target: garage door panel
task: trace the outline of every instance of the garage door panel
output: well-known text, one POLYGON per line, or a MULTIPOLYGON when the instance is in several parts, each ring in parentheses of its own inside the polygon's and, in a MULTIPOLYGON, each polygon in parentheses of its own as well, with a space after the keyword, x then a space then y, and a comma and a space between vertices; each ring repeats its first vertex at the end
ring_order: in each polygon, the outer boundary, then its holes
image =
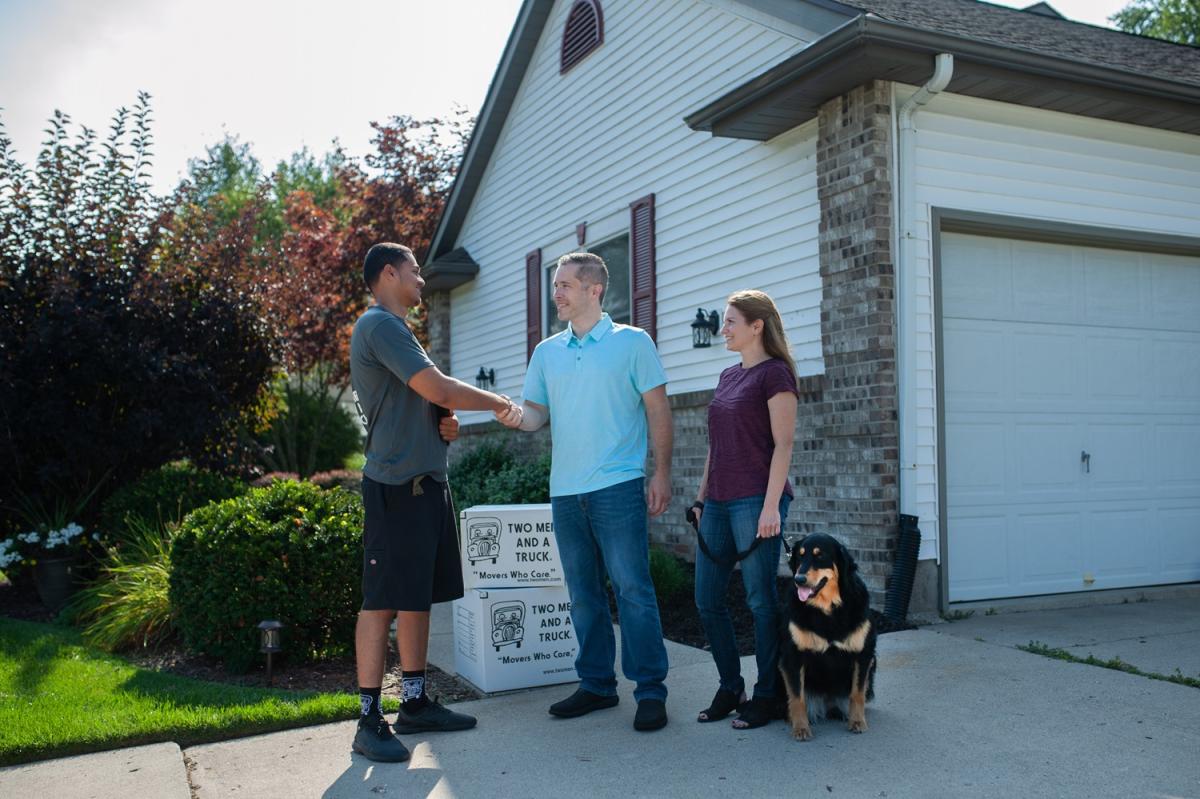
POLYGON ((1200 549, 1196 545, 1197 536, 1200 535, 1200 503, 1195 505, 1169 506, 1160 509, 1157 515, 1157 527, 1161 532, 1161 574, 1169 582, 1200 580, 1200 549))
MULTIPOLYGON (((1013 456, 1017 469, 1014 492, 1023 501, 1048 501, 1052 497, 1057 501, 1074 498, 1080 481, 1077 464, 1079 460, 1078 444, 1080 433, 1076 425, 1071 423, 1019 423, 1012 426, 1013 456)), ((980 457, 986 457, 986 453, 980 453, 980 457)))
POLYGON ((1006 475, 1007 469, 1004 455, 1007 432, 1001 422, 992 421, 987 423, 964 422, 953 425, 955 438, 962 444, 955 451, 953 465, 947 464, 947 485, 968 505, 1001 503, 1008 492, 1006 475))
POLYGON ((1104 327, 1115 326, 1141 327, 1145 325, 1147 308, 1142 296, 1143 277, 1140 259, 1123 251, 1082 250, 1084 279, 1084 313, 1081 321, 1085 324, 1104 327))
POLYGON ((950 563, 961 563, 954 576, 957 598, 970 599, 996 596, 1010 585, 1008 545, 1008 521, 1003 513, 974 515, 968 514, 956 514, 948 519, 955 532, 948 542, 950 563))
POLYGON ((952 306, 964 316, 976 318, 990 318, 994 313, 1008 319, 1012 313, 1011 268, 1011 243, 1003 239, 963 236, 943 239, 944 259, 957 264, 954 273, 945 272, 942 281, 942 290, 945 306, 952 306))
MULTIPOLYGON (((1172 495, 1178 496, 1180 491, 1191 495, 1200 496, 1200 422, 1193 424, 1159 424, 1155 430, 1156 448, 1155 459, 1156 483, 1167 488, 1172 495)), ((1200 527, 1196 533, 1200 538, 1200 527)))
POLYGON ((1158 537, 1144 535, 1145 531, 1154 529, 1154 513, 1149 507, 1105 506, 1093 507, 1085 519, 1088 545, 1084 552, 1085 573, 1093 576, 1095 581, 1090 587, 1094 589, 1114 588, 1148 584, 1157 570, 1158 557, 1158 537))
POLYGON ((999 326, 993 323, 961 322, 948 319, 945 352, 946 394, 953 399, 956 408, 964 410, 997 408, 1006 402, 1006 371, 1003 365, 1005 346, 999 326))
POLYGON ((1163 255, 1147 256, 1151 260, 1152 300, 1151 316, 1157 321, 1156 328, 1184 331, 1200 332, 1200 313, 1196 313, 1200 305, 1200 270, 1186 261, 1195 260, 1163 255))
POLYGON ((1187 336, 1175 338, 1155 337, 1151 343, 1153 354, 1154 383, 1157 387, 1155 410, 1162 412, 1195 413, 1200 403, 1200 337, 1187 336))
POLYGON ((1134 412, 1145 411, 1144 404, 1148 398, 1149 346, 1142 335, 1126 332, 1111 335, 1095 334, 1088 335, 1085 340, 1087 370, 1084 396, 1085 402, 1079 410, 1110 411, 1116 409, 1134 412))
POLYGON ((1080 532, 1080 512, 1041 512, 1016 515, 1016 531, 1019 544, 1018 561, 1021 565, 1022 582, 1030 593, 1053 592, 1076 586, 1079 582, 1080 532))
POLYGON ((1012 245, 1012 313, 1002 318, 1015 321, 1038 322, 1076 321, 1080 293, 1078 264, 1071 250, 1039 243, 1014 241, 1012 245))
POLYGON ((1012 398, 1021 410, 1067 410, 1078 407, 1080 384, 1080 340, 1077 334, 1059 329, 1035 330, 1020 329, 1012 334, 1010 345, 1013 357, 1012 398))
POLYGON ((1148 468, 1148 450, 1153 440, 1150 427, 1144 423, 1100 422, 1087 423, 1082 438, 1087 444, 1090 460, 1090 472, 1086 471, 1081 482, 1089 497, 1096 499, 1132 496, 1147 496, 1153 494, 1153 484, 1148 468))
POLYGON ((942 292, 944 454, 950 599, 963 600, 1200 580, 1200 258, 1141 253, 943 233, 942 292))

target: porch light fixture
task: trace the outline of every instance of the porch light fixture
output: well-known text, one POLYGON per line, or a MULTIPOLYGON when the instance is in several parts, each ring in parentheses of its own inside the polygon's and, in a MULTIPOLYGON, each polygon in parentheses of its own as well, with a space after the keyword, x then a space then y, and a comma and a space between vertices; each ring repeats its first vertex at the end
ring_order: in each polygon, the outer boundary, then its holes
POLYGON ((494 369, 485 369, 482 365, 474 379, 478 388, 485 389, 495 384, 495 373, 494 369))
POLYGON ((720 330, 720 319, 716 311, 707 311, 699 307, 695 318, 691 323, 693 338, 693 348, 703 348, 711 346, 711 338, 720 330))
POLYGON ((260 652, 266 653, 267 675, 267 680, 270 685, 273 681, 273 656, 282 651, 281 638, 281 631, 284 626, 281 622, 274 620, 264 620, 258 626, 260 633, 260 652))

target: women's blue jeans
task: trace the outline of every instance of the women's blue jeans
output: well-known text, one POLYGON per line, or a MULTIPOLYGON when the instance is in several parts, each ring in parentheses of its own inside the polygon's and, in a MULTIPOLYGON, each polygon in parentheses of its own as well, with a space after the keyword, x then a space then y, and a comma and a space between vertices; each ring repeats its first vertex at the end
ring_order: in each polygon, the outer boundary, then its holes
MULTIPOLYGON (((725 601, 735 556, 749 548, 755 539, 764 497, 760 495, 726 501, 706 500, 699 531, 711 552, 725 562, 716 563, 696 547, 695 600, 720 677, 720 687, 740 695, 745 685, 740 670, 740 660, 733 624, 725 601)), ((779 608, 776 581, 782 542, 781 535, 762 540, 753 553, 739 562, 748 605, 753 615, 755 632, 755 651, 758 673, 752 696, 765 699, 777 697, 778 687, 778 662, 779 608)), ((791 497, 783 494, 779 506, 781 522, 786 519, 791 497)))

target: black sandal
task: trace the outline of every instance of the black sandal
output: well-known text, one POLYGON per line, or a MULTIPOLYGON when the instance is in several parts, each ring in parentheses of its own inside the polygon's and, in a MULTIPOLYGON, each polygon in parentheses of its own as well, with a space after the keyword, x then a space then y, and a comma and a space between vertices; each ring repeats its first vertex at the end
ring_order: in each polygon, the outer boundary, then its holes
POLYGON ((740 696, 721 687, 716 693, 709 707, 701 711, 697 718, 697 722, 706 723, 721 720, 740 707, 746 701, 744 691, 740 696))
POLYGON ((756 697, 745 703, 740 709, 738 717, 731 723, 735 729, 751 729, 764 726, 775 717, 775 700, 756 697))

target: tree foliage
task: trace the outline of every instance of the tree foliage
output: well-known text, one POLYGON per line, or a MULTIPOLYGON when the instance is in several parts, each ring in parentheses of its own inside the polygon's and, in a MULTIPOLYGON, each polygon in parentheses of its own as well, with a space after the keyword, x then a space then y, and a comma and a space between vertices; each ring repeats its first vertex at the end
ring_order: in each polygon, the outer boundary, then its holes
POLYGON ((240 418, 252 410, 264 392, 274 358, 271 334, 242 285, 208 263, 180 263, 170 259, 174 247, 171 209, 151 193, 147 175, 152 146, 149 97, 142 93, 132 111, 119 109, 103 142, 85 126, 72 138, 68 115, 55 112, 33 171, 15 157, 9 138, 0 131, 0 232, 0 375, 0 504, 7 515, 89 497, 93 513, 112 487, 176 457, 190 456, 205 463, 222 460, 240 418))
POLYGON ((1200 45, 1200 0, 1135 0, 1109 18, 1120 29, 1127 32, 1195 46, 1200 45))

